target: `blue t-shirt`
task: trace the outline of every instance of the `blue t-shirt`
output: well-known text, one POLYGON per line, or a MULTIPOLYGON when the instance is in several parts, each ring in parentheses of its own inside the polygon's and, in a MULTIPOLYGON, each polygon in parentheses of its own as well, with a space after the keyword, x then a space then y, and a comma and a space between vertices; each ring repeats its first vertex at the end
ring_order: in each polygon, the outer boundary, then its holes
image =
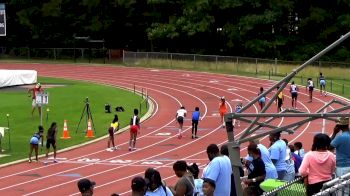
POLYGON ((271 146, 269 150, 270 154, 270 159, 273 160, 273 159, 278 161, 276 162, 275 166, 277 171, 286 171, 287 167, 286 169, 287 165, 285 160, 286 158, 286 148, 287 150, 286 144, 282 139, 278 140, 271 146))
POLYGON ((203 173, 203 177, 211 179, 215 181, 216 187, 214 193, 214 195, 223 196, 230 196, 231 183, 231 179, 232 169, 230 159, 226 156, 218 156, 213 159, 208 165, 205 169, 203 173))
POLYGON ((194 120, 198 121, 200 117, 200 112, 198 111, 194 111, 192 114, 192 120, 194 120))
POLYGON ((195 196, 203 196, 204 194, 202 190, 203 184, 203 179, 194 179, 195 189, 195 194, 199 194, 195 196))
POLYGON ((257 146, 261 153, 261 158, 263 161, 265 165, 265 169, 266 173, 265 179, 277 179, 278 175, 277 176, 277 171, 275 166, 272 162, 270 158, 270 154, 268 150, 264 145, 260 144, 257 145, 257 146))
POLYGON ((336 166, 339 167, 350 167, 350 133, 349 131, 345 131, 340 135, 336 136, 335 139, 332 140, 331 145, 332 146, 336 148, 336 166))

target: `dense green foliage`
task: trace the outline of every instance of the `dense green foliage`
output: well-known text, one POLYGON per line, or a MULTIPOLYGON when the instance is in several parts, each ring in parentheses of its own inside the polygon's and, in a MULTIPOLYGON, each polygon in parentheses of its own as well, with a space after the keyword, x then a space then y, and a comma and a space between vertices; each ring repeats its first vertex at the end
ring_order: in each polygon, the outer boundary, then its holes
MULTIPOLYGON (((8 37, 0 39, 1 46, 54 47, 73 47, 74 36, 88 36, 92 39, 105 39, 107 48, 124 48, 132 50, 162 51, 230 55, 291 60, 306 60, 348 31, 350 26, 350 0, 338 0, 334 1, 324 0, 200 0, 113 0, 106 1, 98 0, 84 0, 80 1, 66 0, 45 0, 41 1, 23 0, 6 0, 8 37)), ((348 61, 350 54, 349 44, 343 44, 322 60, 348 61)), ((83 48, 85 43, 81 41, 77 45, 83 48)))

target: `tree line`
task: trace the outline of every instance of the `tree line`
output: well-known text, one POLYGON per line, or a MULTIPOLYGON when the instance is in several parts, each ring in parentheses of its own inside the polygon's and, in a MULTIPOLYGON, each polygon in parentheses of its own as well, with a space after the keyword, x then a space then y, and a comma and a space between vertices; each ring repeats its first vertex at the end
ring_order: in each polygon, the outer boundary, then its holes
MULTIPOLYGON (((88 47, 103 47, 98 43, 89 43, 83 40, 76 39, 73 37, 88 37, 93 40, 104 40, 106 48, 119 48, 131 50, 150 51, 158 51, 226 55, 243 56, 265 58, 275 58, 287 60, 306 60, 324 48, 350 30, 350 0, 337 0, 333 1, 325 0, 107 0, 84 0, 80 1, 68 0, 6 0, 7 28, 7 38, 0 37, 0 46, 11 47, 88 47)), ((321 60, 344 61, 350 60, 350 41, 346 41, 321 60)))

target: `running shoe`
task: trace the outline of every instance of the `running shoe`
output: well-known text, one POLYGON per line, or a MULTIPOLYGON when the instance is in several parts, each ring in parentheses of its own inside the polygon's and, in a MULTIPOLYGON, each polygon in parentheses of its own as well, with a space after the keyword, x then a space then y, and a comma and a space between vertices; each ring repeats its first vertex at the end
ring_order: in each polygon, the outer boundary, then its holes
POLYGON ((129 151, 133 150, 131 149, 133 148, 129 147, 129 151))
POLYGON ((137 150, 136 149, 136 147, 132 148, 133 151, 137 150))
POLYGON ((28 163, 31 163, 32 161, 33 160, 28 160, 28 163))
POLYGON ((54 158, 53 163, 57 163, 59 162, 55 159, 54 158))
POLYGON ((178 134, 178 139, 181 139, 182 137, 181 133, 179 136, 178 134))

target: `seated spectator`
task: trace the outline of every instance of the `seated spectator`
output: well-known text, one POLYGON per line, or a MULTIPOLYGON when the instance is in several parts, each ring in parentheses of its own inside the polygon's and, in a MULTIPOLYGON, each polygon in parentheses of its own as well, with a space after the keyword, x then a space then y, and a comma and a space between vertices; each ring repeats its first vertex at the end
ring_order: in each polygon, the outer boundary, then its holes
POLYGON ((176 184, 175 187, 170 187, 171 190, 174 196, 192 196, 194 192, 195 187, 194 182, 194 178, 192 174, 188 171, 188 167, 189 167, 185 161, 181 160, 180 161, 176 161, 173 165, 173 169, 177 177, 179 177, 179 179, 176 184))
POLYGON ((84 179, 80 179, 77 184, 77 185, 82 196, 92 196, 93 194, 93 189, 96 184, 94 181, 90 181, 89 179, 85 178, 84 179))
POLYGON ((133 178, 131 182, 131 190, 132 188, 131 196, 144 196, 144 195, 146 191, 146 183, 145 179, 140 176, 137 176, 133 178))
POLYGON ((248 154, 252 156, 253 158, 252 163, 251 161, 252 167, 251 167, 246 168, 249 170, 248 179, 247 179, 243 182, 248 185, 247 190, 243 191, 246 193, 243 195, 261 195, 263 192, 260 187, 260 183, 264 181, 265 179, 266 174, 265 167, 263 160, 261 158, 261 153, 256 144, 249 144, 248 147, 248 154))
POLYGON ((204 194, 204 196, 214 196, 214 192, 216 187, 215 182, 215 181, 208 178, 204 178, 203 181, 203 186, 202 190, 204 194))
POLYGON ((301 142, 295 142, 294 145, 295 152, 294 153, 298 155, 302 158, 304 157, 305 153, 304 148, 303 150, 303 146, 301 142))
POLYGON ((188 167, 188 169, 192 174, 194 178, 195 190, 194 192, 195 196, 203 196, 203 190, 202 192, 203 183, 203 179, 200 179, 199 176, 199 168, 197 164, 195 163, 192 164, 192 165, 188 167))
POLYGON ((311 152, 306 153, 304 158, 299 169, 299 172, 302 176, 307 177, 307 181, 308 183, 306 187, 307 193, 308 196, 314 195, 320 191, 324 183, 332 179, 333 172, 335 171, 335 158, 334 154, 328 151, 330 144, 331 140, 328 135, 320 133, 314 136, 313 143, 314 151, 309 151, 311 152))
POLYGON ((156 170, 152 168, 148 168, 145 172, 145 179, 148 181, 147 188, 145 195, 146 196, 173 196, 172 192, 171 191, 162 181, 159 171, 156 170))
POLYGON ((294 161, 294 164, 295 174, 297 174, 299 170, 300 166, 302 162, 302 158, 297 154, 295 152, 294 145, 288 145, 290 149, 293 161, 294 161))

